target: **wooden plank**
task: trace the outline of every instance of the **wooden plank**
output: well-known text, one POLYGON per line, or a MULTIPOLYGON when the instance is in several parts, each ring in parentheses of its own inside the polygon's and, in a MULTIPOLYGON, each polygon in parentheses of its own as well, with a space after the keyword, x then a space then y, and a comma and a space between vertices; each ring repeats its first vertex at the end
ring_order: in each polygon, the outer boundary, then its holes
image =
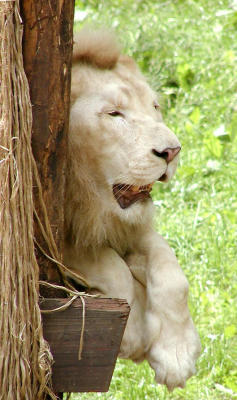
MULTIPOLYGON (((53 366, 53 387, 56 392, 103 392, 108 391, 115 364, 119 350, 129 311, 129 307, 126 301, 121 299, 105 299, 84 297, 86 308, 85 320, 84 341, 82 355, 82 359, 78 361, 78 355, 82 322, 82 303, 80 299, 76 299, 72 305, 66 310, 49 314, 42 314, 43 322, 44 337, 49 343, 55 362, 53 366)), ((54 309, 66 303, 69 299, 43 299, 40 304, 41 309, 54 309)))

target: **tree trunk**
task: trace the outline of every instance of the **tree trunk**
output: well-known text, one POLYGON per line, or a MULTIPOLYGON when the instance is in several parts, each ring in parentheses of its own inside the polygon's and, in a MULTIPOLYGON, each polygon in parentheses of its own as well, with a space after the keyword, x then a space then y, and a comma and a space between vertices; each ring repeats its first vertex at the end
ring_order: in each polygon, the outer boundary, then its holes
MULTIPOLYGON (((60 256, 62 258, 64 227, 64 203, 65 175, 70 94, 71 62, 73 33, 74 0, 21 0, 21 14, 24 26, 23 46, 24 66, 29 83, 33 114, 32 146, 38 169, 43 189, 43 196, 47 209, 49 219, 53 234, 60 256)), ((40 267, 40 278, 54 283, 61 283, 60 275, 56 266, 38 251, 38 260, 40 267)), ((48 254, 48 248, 36 223, 35 225, 35 234, 37 242, 43 247, 44 251, 48 254)), ((60 297, 56 294, 54 289, 44 289, 43 296, 48 297, 60 297)), ((37 188, 35 188, 34 199, 38 215, 41 216, 37 188)))

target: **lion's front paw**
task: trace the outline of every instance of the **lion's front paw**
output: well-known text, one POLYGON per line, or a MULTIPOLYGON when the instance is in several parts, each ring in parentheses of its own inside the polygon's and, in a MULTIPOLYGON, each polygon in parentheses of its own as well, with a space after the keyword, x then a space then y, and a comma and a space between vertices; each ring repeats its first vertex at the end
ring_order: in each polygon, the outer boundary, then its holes
POLYGON ((155 371, 155 378, 158 383, 166 385, 171 392, 176 387, 184 387, 187 379, 195 373, 195 363, 200 353, 201 347, 199 337, 190 317, 184 325, 174 324, 174 322, 160 320, 158 330, 156 335, 154 335, 154 331, 151 332, 152 342, 148 351, 147 352, 147 358, 151 366, 155 371))

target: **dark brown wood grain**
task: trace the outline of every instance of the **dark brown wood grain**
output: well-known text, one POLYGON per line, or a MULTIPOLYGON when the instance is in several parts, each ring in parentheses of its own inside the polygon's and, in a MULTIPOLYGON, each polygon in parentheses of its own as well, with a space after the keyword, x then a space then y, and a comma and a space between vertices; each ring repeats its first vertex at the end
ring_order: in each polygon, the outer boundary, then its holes
MULTIPOLYGON (((33 116, 32 143, 33 152, 37 163, 43 190, 43 195, 47 208, 49 218, 55 241, 61 256, 63 249, 64 221, 64 201, 65 179, 69 110, 73 33, 74 0, 21 0, 21 14, 24 29, 23 44, 24 67, 29 82, 33 116)), ((57 268, 39 252, 38 256, 41 278, 51 282, 60 283, 60 278, 57 268)), ((48 253, 48 250, 36 224, 35 233, 37 240, 48 253)), ((41 217, 37 190, 35 188, 34 199, 38 213, 41 217)), ((48 290, 42 294, 55 297, 54 290, 48 290)))
MULTIPOLYGON (((53 374, 53 387, 56 392, 79 392, 98 391, 103 392, 108 390, 129 312, 129 306, 125 300, 117 299, 101 299, 84 297, 86 306, 84 341, 82 355, 82 359, 78 361, 78 354, 82 322, 82 303, 80 299, 75 300, 74 302, 67 310, 50 314, 42 314, 43 320, 44 337, 49 342, 51 351, 54 357, 53 374)), ((40 303, 41 309, 55 309, 69 300, 65 299, 45 299, 40 303)))

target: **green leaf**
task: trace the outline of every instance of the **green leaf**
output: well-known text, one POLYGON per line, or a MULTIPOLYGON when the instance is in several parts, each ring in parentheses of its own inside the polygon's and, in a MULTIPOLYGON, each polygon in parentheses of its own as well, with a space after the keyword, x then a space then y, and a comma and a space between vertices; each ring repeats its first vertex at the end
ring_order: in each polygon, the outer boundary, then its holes
POLYGON ((237 131, 237 113, 234 113, 230 124, 228 127, 228 129, 230 132, 232 139, 234 139, 236 135, 237 131))
POLYGON ((190 118, 190 119, 193 123, 197 125, 199 123, 200 119, 200 111, 199 107, 195 107, 189 118, 190 118))
POLYGON ((185 64, 179 64, 177 67, 176 71, 178 79, 180 86, 184 88, 185 89, 189 89, 193 84, 195 75, 191 67, 188 63, 183 63, 185 64))
POLYGON ((185 124, 185 129, 188 134, 192 134, 194 130, 193 127, 193 126, 188 120, 185 124))
POLYGON ((226 131, 225 126, 224 124, 221 124, 218 128, 214 130, 213 135, 219 139, 219 140, 224 141, 230 141, 230 136, 228 132, 226 131))
POLYGON ((233 64, 235 61, 235 54, 233 50, 227 50, 226 52, 225 50, 224 56, 224 60, 228 63, 233 64))
POLYGON ((222 155, 223 147, 220 141, 214 136, 208 132, 205 133, 209 136, 206 136, 203 141, 206 148, 212 155, 213 156, 219 159, 220 159, 222 155))
POLYGON ((229 377, 225 377, 224 380, 225 385, 229 388, 234 392, 237 393, 237 386, 236 379, 237 377, 235 376, 227 376, 229 377))
POLYGON ((188 176, 192 176, 196 173, 196 169, 194 167, 185 165, 186 166, 180 166, 178 170, 178 173, 181 178, 188 177, 188 176))
POLYGON ((224 334, 226 338, 231 338, 235 336, 237 332, 237 330, 236 326, 232 324, 232 325, 227 326, 224 331, 224 334))

